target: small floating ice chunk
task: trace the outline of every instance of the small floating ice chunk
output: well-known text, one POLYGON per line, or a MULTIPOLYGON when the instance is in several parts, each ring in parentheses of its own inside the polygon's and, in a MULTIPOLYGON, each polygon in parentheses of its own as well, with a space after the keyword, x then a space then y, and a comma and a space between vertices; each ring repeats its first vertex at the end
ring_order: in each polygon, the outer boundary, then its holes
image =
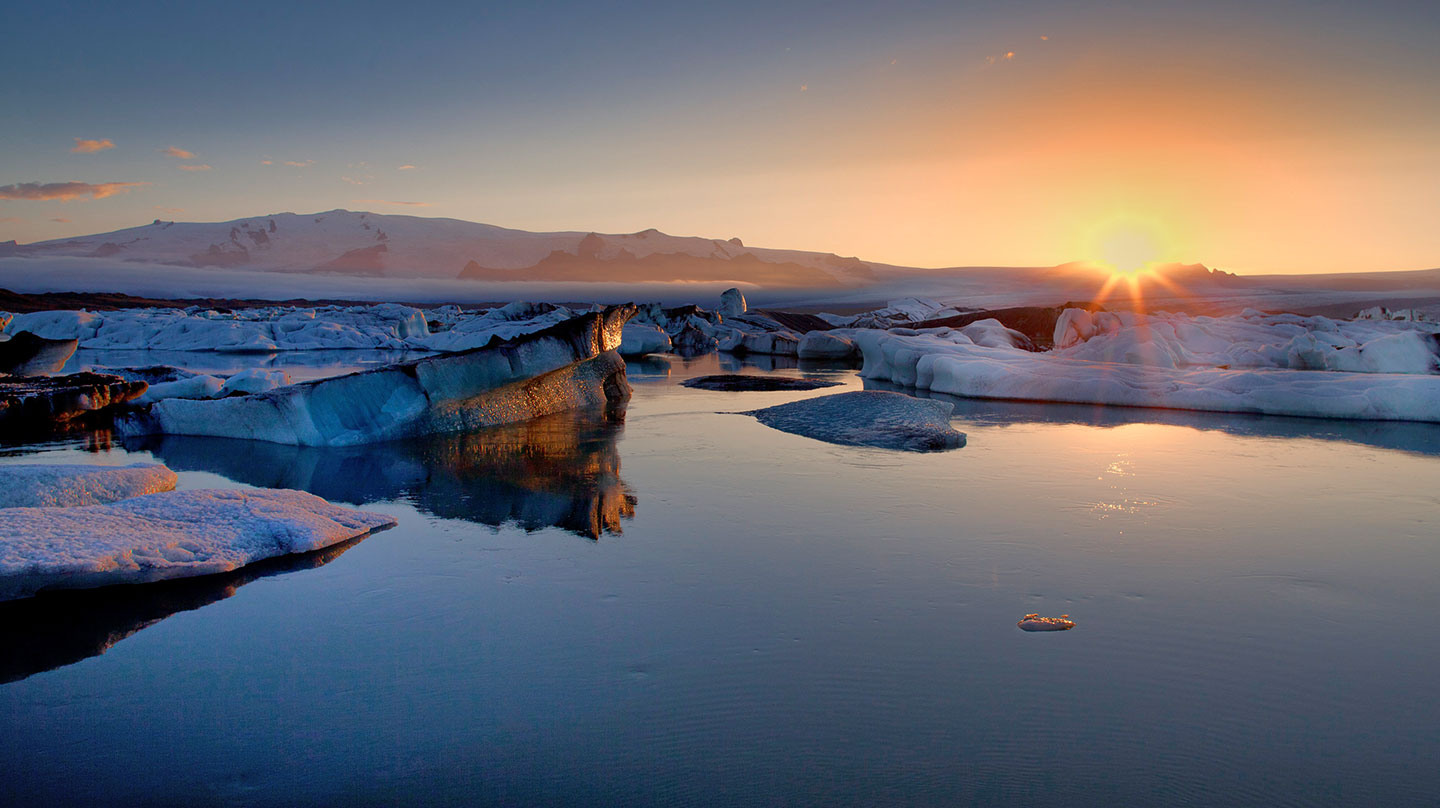
POLYGON ((233 393, 255 394, 292 384, 288 373, 282 369, 267 369, 253 368, 242 371, 227 378, 219 391, 219 396, 227 396, 233 393))
POLYGON ((316 550, 395 524, 391 516, 333 505, 311 494, 290 490, 194 490, 146 495, 107 505, 0 509, 0 600, 24 598, 44 589, 87 588, 221 573, 267 558, 316 550))
POLYGON ((920 399, 897 393, 878 391, 837 393, 744 413, 775 429, 837 444, 858 445, 923 452, 963 447, 965 436, 949 425, 954 406, 948 402, 920 399))
POLYGON ((661 353, 670 351, 672 344, 670 337, 660 327, 639 323, 628 323, 623 326, 622 340, 618 350, 622 356, 639 356, 652 353, 661 353))
POLYGON ((96 505, 175 489, 177 474, 163 464, 139 463, 123 467, 79 464, 20 464, 0 466, 0 508, 17 507, 59 507, 96 505))
POLYGON ((1050 617, 1042 617, 1034 613, 1025 615, 1017 625, 1020 629, 1030 632, 1057 631, 1072 629, 1076 624, 1065 614, 1058 618, 1050 617))

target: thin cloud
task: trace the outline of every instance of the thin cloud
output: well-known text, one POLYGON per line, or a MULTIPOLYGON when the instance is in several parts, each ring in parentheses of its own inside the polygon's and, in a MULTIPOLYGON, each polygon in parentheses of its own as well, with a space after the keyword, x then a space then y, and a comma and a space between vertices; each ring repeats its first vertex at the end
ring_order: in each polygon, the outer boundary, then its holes
POLYGON ((69 218, 57 217, 50 220, 50 221, 55 223, 68 224, 72 222, 69 218))
POLYGON ((352 202, 356 203, 395 206, 429 207, 431 204, 426 202, 404 201, 398 201, 378 199, 353 199, 352 202))
POLYGON ((94 184, 73 181, 60 183, 40 183, 36 182, 13 184, 0 186, 0 199, 39 201, 47 201, 52 200, 65 201, 89 199, 101 199, 125 192, 134 187, 151 185, 147 182, 111 182, 94 184))
POLYGON ((14 223, 23 222, 24 220, 18 217, 0 217, 0 223, 14 223))
POLYGON ((341 178, 343 181, 353 185, 364 185, 374 180, 374 176, 370 175, 362 175, 359 177, 342 176, 341 178))
POLYGON ((75 145, 70 151, 73 153, 93 153, 115 148, 115 144, 109 139, 83 139, 78 137, 74 139, 75 145))
POLYGON ((1040 38, 1043 41, 1048 41, 1049 37, 1046 35, 1041 35, 1040 38))
POLYGON ((189 151, 172 145, 160 150, 164 155, 180 159, 192 159, 196 157, 195 153, 189 151))
POLYGON ((157 206, 156 205, 155 210, 167 214, 177 214, 184 213, 185 209, 181 208, 157 206))
POLYGON ((199 164, 197 165, 181 165, 177 167, 181 170, 193 172, 194 171, 208 171, 213 168, 208 164, 199 164))
POLYGON ((408 170, 414 170, 418 168, 417 166, 410 164, 405 164, 397 167, 397 170, 407 171, 408 170))
POLYGON ((307 160, 305 161, 284 161, 283 165, 293 167, 303 168, 314 164, 315 160, 307 160))
POLYGON ((1013 60, 1016 52, 1010 51, 1003 56, 1007 60, 1013 60))

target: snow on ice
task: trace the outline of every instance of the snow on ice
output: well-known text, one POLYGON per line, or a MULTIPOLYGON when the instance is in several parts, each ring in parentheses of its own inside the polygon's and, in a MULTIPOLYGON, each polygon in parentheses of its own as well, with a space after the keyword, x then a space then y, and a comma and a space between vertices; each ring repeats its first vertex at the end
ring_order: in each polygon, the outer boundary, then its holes
POLYGON ((0 600, 24 598, 44 589, 88 588, 119 584, 138 583, 227 572, 266 558, 317 550, 395 524, 390 516, 333 505, 311 494, 289 490, 194 490, 144 495, 111 504, 61 507, 21 507, 0 509, 0 600))
POLYGON ((138 463, 127 466, 114 466, 71 464, 13 464, 0 466, 0 508, 19 507, 59 507, 96 505, 174 489, 178 476, 163 464, 138 463))

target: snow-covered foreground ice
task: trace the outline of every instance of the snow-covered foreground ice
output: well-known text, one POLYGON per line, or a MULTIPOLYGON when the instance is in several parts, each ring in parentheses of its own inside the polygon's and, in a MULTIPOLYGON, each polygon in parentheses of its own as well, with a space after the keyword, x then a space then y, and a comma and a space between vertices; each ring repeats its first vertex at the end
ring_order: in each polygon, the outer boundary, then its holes
POLYGON ((447 353, 341 377, 308 381, 251 395, 212 399, 164 399, 123 417, 117 425, 127 435, 161 433, 250 439, 310 446, 356 445, 410 436, 460 431, 516 422, 573 408, 598 406, 629 398, 624 362, 616 352, 625 323, 635 310, 627 304, 574 318, 540 332, 462 352, 447 353))
POLYGON ((949 420, 954 408, 950 403, 916 398, 897 393, 880 391, 861 391, 822 396, 747 412, 764 424, 779 430, 837 444, 870 446, 901 450, 931 451, 955 448, 964 445, 965 436, 952 428, 949 420))
POLYGON ((193 490, 146 495, 107 505, 60 507, 19 507, 0 510, 0 600, 23 598, 43 589, 100 587, 226 572, 265 558, 316 550, 396 523, 391 516, 336 506, 308 493, 286 490, 193 490))
POLYGON ((1070 309, 1057 325, 1057 350, 1040 354, 1003 346, 983 346, 956 330, 863 330, 854 336, 864 355, 863 377, 963 397, 1083 403, 1331 418, 1427 421, 1440 421, 1440 375, 1420 373, 1380 373, 1307 370, 1305 363, 1281 364, 1296 347, 1353 343, 1328 353, 1317 350, 1316 364, 1326 368, 1343 367, 1350 357, 1363 359, 1368 345, 1373 357, 1398 358, 1375 361, 1375 367, 1420 370, 1416 350, 1435 338, 1411 324, 1373 322, 1339 331, 1325 331, 1328 319, 1301 319, 1296 316, 1260 316, 1218 319, 1173 316, 1137 321, 1105 312, 1095 316, 1070 309), (1251 368, 1223 367, 1222 358, 1251 368), (1263 342, 1263 336, 1286 340, 1284 344, 1263 342))
POLYGON ((138 463, 125 466, 70 464, 16 464, 0 466, 0 508, 17 507, 59 507, 96 505, 175 489, 177 474, 162 464, 138 463))

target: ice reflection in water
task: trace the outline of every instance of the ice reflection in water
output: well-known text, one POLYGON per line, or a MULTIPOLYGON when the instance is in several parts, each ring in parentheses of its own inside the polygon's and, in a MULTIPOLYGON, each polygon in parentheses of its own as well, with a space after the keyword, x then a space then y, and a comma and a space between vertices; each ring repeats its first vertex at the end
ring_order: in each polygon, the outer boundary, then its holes
POLYGON ((362 505, 401 498, 427 514, 497 527, 511 523, 532 532, 554 526, 596 541, 604 534, 622 534, 621 520, 634 517, 636 500, 620 477, 620 458, 616 443, 624 427, 620 417, 599 412, 575 411, 469 433, 441 435, 353 447, 323 448, 205 437, 173 436, 144 437, 127 443, 127 449, 148 451, 176 471, 208 471, 256 487, 300 489, 332 501, 362 505))
POLYGON ((234 595, 239 588, 261 578, 326 566, 362 540, 363 536, 312 552, 267 559, 231 572, 137 585, 120 585, 94 589, 43 592, 32 598, 0 603, 0 683, 8 683, 105 653, 115 644, 144 629, 179 612, 195 610, 234 595))
POLYGON ((954 418, 969 424, 1000 427, 1026 424, 1087 425, 1097 427, 1114 427, 1136 424, 1172 425, 1202 430, 1216 430, 1239 436, 1274 438, 1299 438, 1346 442, 1428 455, 1440 455, 1440 424, 1392 421, 1340 420, 1162 409, 963 398, 866 379, 864 389, 899 391, 918 397, 945 400, 955 405, 954 418))

